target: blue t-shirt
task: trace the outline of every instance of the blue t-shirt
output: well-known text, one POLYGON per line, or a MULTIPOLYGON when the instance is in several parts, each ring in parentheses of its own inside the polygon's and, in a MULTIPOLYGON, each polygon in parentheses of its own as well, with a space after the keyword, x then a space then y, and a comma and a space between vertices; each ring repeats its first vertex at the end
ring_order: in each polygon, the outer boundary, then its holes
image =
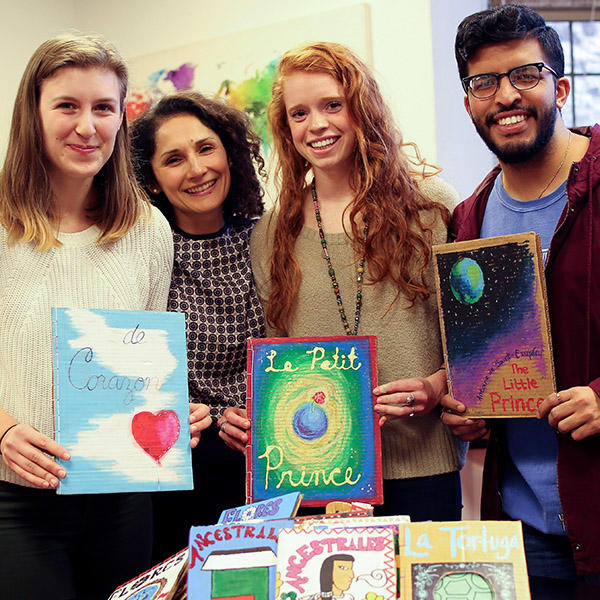
MULTIPOLYGON (((545 533, 557 535, 565 535, 561 520, 562 516, 557 480, 557 466, 558 445, 555 432, 545 419, 528 418, 524 419, 506 419, 505 426, 508 450, 510 459, 504 470, 501 488, 503 510, 513 519, 518 519, 545 533)), ((502 179, 500 174, 496 180, 487 204, 481 230, 481 238, 534 231, 540 235, 544 262, 555 230, 567 200, 566 193, 566 181, 554 192, 536 200, 520 201, 509 196, 502 185, 502 179)))

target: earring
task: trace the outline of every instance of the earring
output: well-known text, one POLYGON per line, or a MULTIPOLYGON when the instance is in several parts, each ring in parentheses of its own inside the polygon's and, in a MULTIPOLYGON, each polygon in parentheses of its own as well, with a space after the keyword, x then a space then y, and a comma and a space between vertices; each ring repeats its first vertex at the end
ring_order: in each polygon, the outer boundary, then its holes
POLYGON ((160 189, 155 187, 151 187, 150 190, 151 193, 155 195, 156 195, 160 193, 160 189))

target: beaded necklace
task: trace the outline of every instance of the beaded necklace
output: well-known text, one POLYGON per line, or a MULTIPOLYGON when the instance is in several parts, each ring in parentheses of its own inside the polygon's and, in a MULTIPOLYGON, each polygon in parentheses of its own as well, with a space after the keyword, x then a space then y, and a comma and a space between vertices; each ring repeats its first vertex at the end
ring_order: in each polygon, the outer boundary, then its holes
MULTIPOLYGON (((357 335, 362 304, 362 288, 365 259, 365 255, 364 251, 357 268, 357 290, 354 323, 354 328, 351 329, 344 309, 342 299, 339 291, 339 287, 329 254, 326 240, 322 225, 318 199, 316 189, 315 181, 313 177, 311 188, 314 210, 323 252, 323 257, 327 264, 329 273, 339 312, 346 335, 357 335)), ((368 230, 368 224, 365 224, 364 231, 364 240, 366 241, 368 230)))

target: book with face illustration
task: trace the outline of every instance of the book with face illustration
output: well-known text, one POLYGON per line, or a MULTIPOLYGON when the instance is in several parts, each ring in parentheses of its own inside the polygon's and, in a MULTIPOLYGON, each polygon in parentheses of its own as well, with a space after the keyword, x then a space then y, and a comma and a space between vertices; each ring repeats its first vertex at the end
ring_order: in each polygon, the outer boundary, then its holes
POLYGON ((394 600, 397 596, 397 581, 394 539, 394 527, 378 526, 282 530, 279 536, 277 560, 277 598, 315 600, 331 598, 341 600, 362 599, 394 600))
POLYGON ((193 485, 191 466, 185 325, 184 314, 167 312, 53 308, 52 313, 54 348, 54 404, 56 441, 69 451, 71 460, 61 461, 67 472, 67 477, 61 481, 57 493, 62 494, 148 491, 191 489, 193 485))
POLYGON ((248 341, 248 366, 247 411, 252 424, 247 449, 247 502, 255 502, 287 493, 302 492, 302 505, 321 506, 335 500, 358 500, 375 504, 382 503, 380 432, 372 391, 376 384, 375 341, 374 336, 343 336, 345 337, 252 339, 248 341))

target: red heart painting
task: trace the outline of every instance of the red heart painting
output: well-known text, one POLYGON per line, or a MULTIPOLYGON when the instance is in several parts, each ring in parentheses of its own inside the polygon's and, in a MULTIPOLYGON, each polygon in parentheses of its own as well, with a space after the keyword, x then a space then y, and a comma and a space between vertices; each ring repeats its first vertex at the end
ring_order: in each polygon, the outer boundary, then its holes
POLYGON ((180 423, 176 412, 172 410, 162 410, 155 413, 146 411, 135 414, 132 420, 132 431, 134 438, 141 448, 155 460, 160 465, 160 460, 172 447, 180 436, 180 423))

